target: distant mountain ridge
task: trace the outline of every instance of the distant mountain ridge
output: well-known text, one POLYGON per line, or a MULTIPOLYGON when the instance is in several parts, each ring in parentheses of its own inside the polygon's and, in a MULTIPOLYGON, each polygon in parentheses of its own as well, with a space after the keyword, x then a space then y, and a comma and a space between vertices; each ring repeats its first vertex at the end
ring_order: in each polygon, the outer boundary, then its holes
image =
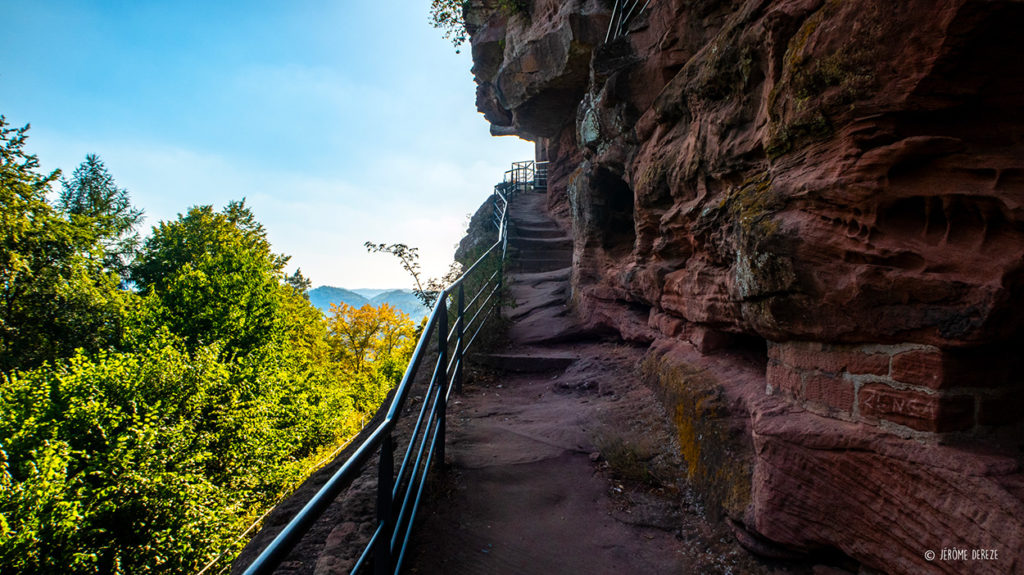
POLYGON ((379 306, 385 303, 409 315, 413 320, 417 322, 430 313, 415 296, 411 290, 395 289, 368 289, 364 288, 351 290, 333 286, 321 286, 308 291, 310 303, 325 313, 330 312, 330 305, 342 303, 358 308, 368 304, 374 306, 379 306))
POLYGON ((354 307, 361 307, 371 301, 364 296, 354 291, 331 286, 321 286, 308 291, 310 302, 316 307, 326 313, 329 312, 331 304, 345 303, 354 307))

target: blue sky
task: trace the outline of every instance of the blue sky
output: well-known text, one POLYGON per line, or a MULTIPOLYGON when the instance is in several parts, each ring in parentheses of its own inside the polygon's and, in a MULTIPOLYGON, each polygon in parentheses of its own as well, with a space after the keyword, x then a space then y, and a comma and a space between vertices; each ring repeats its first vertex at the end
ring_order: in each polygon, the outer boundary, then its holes
POLYGON ((511 161, 532 158, 533 144, 513 138, 492 138, 485 120, 475 110, 471 62, 465 50, 459 55, 428 22, 428 0, 178 1, 31 1, 4 6, 5 45, 0 50, 0 111, 12 125, 32 124, 28 146, 47 170, 61 168, 67 175, 90 153, 98 154, 147 217, 146 228, 199 204, 222 205, 245 196, 278 252, 287 253, 315 284, 350 287, 407 287, 411 281, 389 256, 366 254, 363 242, 400 242, 419 247, 427 275, 440 275, 446 268, 470 214, 480 205, 511 161))

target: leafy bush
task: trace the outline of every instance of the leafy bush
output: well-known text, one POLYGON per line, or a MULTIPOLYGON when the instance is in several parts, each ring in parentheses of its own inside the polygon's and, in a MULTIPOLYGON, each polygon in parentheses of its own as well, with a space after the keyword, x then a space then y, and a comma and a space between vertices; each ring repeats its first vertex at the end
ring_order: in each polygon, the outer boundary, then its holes
POLYGON ((0 121, 0 298, 0 572, 7 574, 117 574, 194 573, 221 554, 227 562, 244 542, 238 536, 260 515, 310 473, 322 455, 355 434, 401 377, 418 333, 408 317, 386 307, 344 311, 327 319, 303 297, 309 282, 298 273, 285 275, 286 257, 273 252, 262 227, 242 201, 216 212, 211 206, 194 207, 174 221, 160 223, 139 251, 134 248, 139 215, 96 157, 89 155, 53 208, 46 197, 58 174, 39 175, 35 158, 22 152, 27 128, 12 130, 0 121), (127 290, 124 273, 134 281, 135 290, 127 290))

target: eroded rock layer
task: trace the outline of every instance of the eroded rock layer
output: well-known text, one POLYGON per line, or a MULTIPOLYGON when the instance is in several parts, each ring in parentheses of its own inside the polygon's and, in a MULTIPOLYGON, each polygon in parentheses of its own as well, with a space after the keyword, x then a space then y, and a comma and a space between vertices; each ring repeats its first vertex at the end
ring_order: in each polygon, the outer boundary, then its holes
POLYGON ((1024 133, 1024 2, 1004 0, 733 0, 652 0, 619 38, 607 36, 613 2, 595 0, 472 1, 467 11, 480 109, 498 132, 534 140, 549 165, 549 206, 573 236, 573 298, 578 312, 593 329, 614 330, 627 340, 652 344, 649 378, 665 390, 695 480, 753 549, 840 550, 865 565, 893 573, 960 572, 965 565, 924 559, 926 550, 946 547, 997 548, 1000 561, 971 563, 972 573, 1024 570, 1024 481, 1020 476, 1024 387, 1019 355, 1024 318, 1024 133), (702 468, 728 469, 717 477, 702 468))

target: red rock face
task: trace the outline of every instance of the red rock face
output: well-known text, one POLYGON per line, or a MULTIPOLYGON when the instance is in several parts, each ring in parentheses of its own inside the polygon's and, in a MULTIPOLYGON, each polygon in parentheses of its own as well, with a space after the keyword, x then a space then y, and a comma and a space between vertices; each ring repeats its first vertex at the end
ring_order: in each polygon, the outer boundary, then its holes
MULTIPOLYGON (((1017 351, 1024 337, 1024 133, 1024 2, 970 0, 757 0, 713 1, 653 0, 623 38, 604 44, 609 8, 598 0, 535 0, 528 15, 504 13, 494 2, 478 0, 470 10, 479 108, 498 129, 536 140, 541 154, 551 161, 549 207, 574 234, 574 295, 578 311, 594 328, 614 328, 632 342, 687 342, 704 354, 738 351, 762 355, 763 381, 743 380, 801 416, 837 425, 830 436, 878 434, 928 450, 955 439, 966 456, 1007 446, 1019 462, 1024 392, 1017 351)), ((778 543, 801 548, 834 547, 872 566, 896 573, 920 573, 919 557, 884 560, 883 542, 892 535, 892 523, 854 495, 838 498, 844 512, 875 517, 824 530, 816 526, 832 479, 800 477, 820 455, 829 466, 868 475, 889 456, 809 452, 799 434, 760 441, 752 477, 791 477, 783 481, 756 479, 749 515, 734 520, 778 543), (779 499, 793 498, 798 483, 809 501, 786 513, 785 529, 766 532, 779 499)), ((908 508, 936 515, 957 472, 941 477, 912 460, 877 473, 901 485, 890 502, 924 489, 908 508)), ((1006 478, 978 483, 985 496, 957 504, 964 514, 991 515, 990 501, 1013 501, 1015 516, 1007 528, 1024 532, 1024 510, 1006 478)), ((743 400, 726 406, 735 416, 760 420, 761 403, 743 400)), ((958 526, 928 523, 932 538, 956 539, 958 526)), ((1016 569, 1024 569, 1021 550, 1006 549, 1016 569)))

